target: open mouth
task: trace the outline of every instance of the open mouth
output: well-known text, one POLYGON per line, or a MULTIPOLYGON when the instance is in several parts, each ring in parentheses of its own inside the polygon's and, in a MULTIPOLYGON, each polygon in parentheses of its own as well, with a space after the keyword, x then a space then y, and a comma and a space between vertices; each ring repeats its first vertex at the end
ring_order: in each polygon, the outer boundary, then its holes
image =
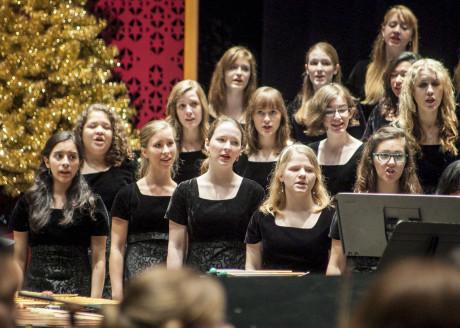
POLYGON ((267 131, 271 130, 272 128, 272 126, 264 125, 262 128, 267 131))
POLYGON ((385 171, 387 175, 394 175, 396 172, 397 171, 393 168, 386 168, 385 171))
POLYGON ((226 154, 222 154, 218 157, 224 160, 228 160, 232 157, 231 156, 226 154))
POLYGON ((426 103, 430 105, 434 104, 435 103, 435 99, 433 98, 428 98, 427 100, 426 98, 426 103))
POLYGON ((399 36, 392 36, 391 35, 390 40, 395 43, 399 43, 401 40, 399 36))
POLYGON ((344 122, 340 122, 335 123, 331 123, 331 127, 334 129, 339 130, 337 129, 342 129, 344 126, 345 125, 344 122))
POLYGON ((160 161, 164 163, 168 163, 171 162, 172 158, 173 157, 169 157, 165 158, 161 158, 160 161))

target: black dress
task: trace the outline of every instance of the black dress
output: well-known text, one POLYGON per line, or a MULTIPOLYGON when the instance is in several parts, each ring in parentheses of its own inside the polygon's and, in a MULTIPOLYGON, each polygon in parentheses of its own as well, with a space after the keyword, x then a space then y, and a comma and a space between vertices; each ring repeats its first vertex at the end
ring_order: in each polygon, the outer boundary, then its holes
MULTIPOLYGON (((335 196, 338 192, 351 192, 353 191, 356 178, 356 173, 358 161, 360 160, 363 148, 362 144, 355 152, 348 161, 348 162, 342 165, 321 165, 321 170, 325 181, 326 187, 329 192, 331 196, 335 196)), ((314 151, 318 155, 319 142, 317 142, 309 145, 314 151)))
POLYGON ((365 99, 365 82, 367 67, 369 64, 369 60, 361 60, 356 63, 351 72, 346 83, 346 85, 352 94, 357 98, 361 100, 365 99))
POLYGON ((256 182, 263 187, 266 192, 269 186, 272 174, 276 164, 276 161, 270 162, 259 162, 249 161, 247 154, 242 154, 239 159, 235 164, 234 171, 239 175, 252 180, 256 182))
MULTIPOLYGON (((421 145, 421 151, 416 154, 417 174, 424 192, 427 194, 434 194, 440 177, 445 168, 452 162, 460 158, 460 155, 454 155, 448 152, 444 154, 441 149, 441 145, 421 145)), ((460 144, 457 140, 456 146, 460 151, 460 144)))
POLYGON ((37 232, 30 229, 29 205, 26 197, 22 196, 18 201, 11 217, 10 226, 13 231, 28 232, 29 244, 31 251, 31 256, 26 275, 24 289, 34 291, 48 290, 60 294, 75 294, 89 296, 91 288, 91 266, 88 259, 88 251, 92 236, 107 236, 109 231, 107 211, 101 199, 97 198, 94 221, 85 210, 75 211, 72 224, 64 225, 59 224, 63 217, 63 209, 53 209, 48 223, 37 232))
POLYGON ((371 135, 376 131, 381 128, 381 127, 390 125, 393 122, 388 120, 382 114, 382 104, 377 104, 373 109, 368 119, 366 129, 363 135, 362 140, 364 141, 368 140, 371 135))
POLYGON ((112 209, 112 217, 116 217, 128 221, 128 225, 127 244, 125 256, 124 267, 125 279, 129 279, 134 275, 153 265, 163 263, 166 261, 168 239, 168 221, 163 219, 170 200, 171 196, 153 196, 141 194, 136 182, 122 188, 115 198, 112 209))
POLYGON ((262 187, 252 180, 243 178, 237 194, 234 198, 225 200, 212 200, 200 198, 197 178, 181 182, 173 194, 165 217, 181 225, 186 225, 189 237, 188 254, 186 263, 204 272, 212 268, 224 268, 243 269, 245 262, 245 250, 244 239, 247 227, 251 217, 262 201, 264 194, 262 187))
POLYGON ((174 181, 178 184, 183 181, 191 179, 201 175, 200 170, 202 162, 206 157, 202 150, 197 151, 187 152, 179 152, 179 160, 177 172, 174 176, 174 181))
POLYGON ((114 198, 118 192, 122 187, 136 181, 135 177, 137 166, 135 161, 126 160, 119 167, 110 167, 109 170, 101 172, 85 174, 83 176, 93 192, 101 196, 107 209, 111 210, 114 198))
POLYGON ((315 226, 309 229, 279 226, 275 222, 275 217, 270 214, 265 214, 259 211, 255 212, 250 221, 247 232, 245 242, 251 244, 262 242, 262 269, 287 270, 316 273, 325 273, 327 267, 331 243, 331 239, 328 235, 334 211, 332 208, 326 208, 321 213, 315 226))
MULTIPOLYGON (((290 105, 289 115, 289 119, 291 131, 291 137, 298 142, 308 145, 308 144, 319 141, 326 138, 326 134, 318 135, 319 136, 310 135, 305 132, 306 128, 303 124, 299 124, 295 119, 294 115, 300 107, 301 104, 299 98, 296 98, 290 105), (294 110, 294 106, 296 108, 294 112, 290 112, 294 110)), ((357 113, 355 113, 355 117, 357 120, 356 125, 349 124, 347 128, 347 132, 354 137, 360 140, 366 128, 366 119, 362 109, 362 105, 356 102, 356 107, 357 113)))

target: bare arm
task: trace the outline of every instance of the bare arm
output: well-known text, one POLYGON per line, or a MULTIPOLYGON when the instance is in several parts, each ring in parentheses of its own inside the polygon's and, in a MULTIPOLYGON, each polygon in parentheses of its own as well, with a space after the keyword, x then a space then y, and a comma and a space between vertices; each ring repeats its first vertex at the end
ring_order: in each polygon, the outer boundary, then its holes
POLYGON ((169 240, 168 245, 167 264, 167 268, 177 268, 182 267, 186 251, 188 247, 188 241, 187 226, 185 225, 178 224, 170 220, 169 223, 169 240))
POLYGON ((14 258, 18 268, 19 274, 18 290, 22 288, 25 274, 27 259, 28 249, 28 238, 29 232, 24 232, 14 231, 13 234, 15 243, 14 246, 14 258))
POLYGON ((343 251, 342 245, 340 240, 332 239, 330 256, 326 272, 326 275, 340 275, 345 271, 346 263, 346 259, 344 254, 343 251))
POLYGON ((104 285, 105 275, 105 252, 107 236, 91 236, 91 257, 92 263, 91 286, 91 297, 95 297, 98 298, 102 297, 102 293, 104 285))
POLYGON ((128 221, 115 217, 112 218, 111 239, 111 244, 109 262, 109 269, 112 292, 112 299, 117 300, 121 300, 123 296, 123 273, 124 263, 125 247, 127 238, 128 226, 128 221))
POLYGON ((245 269, 248 270, 258 270, 262 269, 262 244, 260 241, 259 243, 253 244, 246 244, 246 258, 245 269))

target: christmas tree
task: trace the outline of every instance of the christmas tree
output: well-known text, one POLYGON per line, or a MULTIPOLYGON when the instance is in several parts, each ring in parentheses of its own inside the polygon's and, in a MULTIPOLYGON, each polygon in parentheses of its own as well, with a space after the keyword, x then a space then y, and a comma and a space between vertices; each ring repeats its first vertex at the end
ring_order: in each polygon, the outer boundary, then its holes
POLYGON ((27 189, 31 184, 40 160, 40 153, 47 139, 57 130, 70 130, 80 112, 84 110, 89 104, 97 102, 107 104, 115 109, 126 123, 128 131, 131 135, 130 118, 135 114, 135 110, 129 107, 129 99, 124 84, 111 81, 111 71, 117 63, 115 57, 118 51, 113 47, 109 47, 97 36, 105 27, 105 21, 99 20, 87 12, 84 7, 86 0, 1 0, 0 11, 0 184, 8 194, 14 196, 27 189))

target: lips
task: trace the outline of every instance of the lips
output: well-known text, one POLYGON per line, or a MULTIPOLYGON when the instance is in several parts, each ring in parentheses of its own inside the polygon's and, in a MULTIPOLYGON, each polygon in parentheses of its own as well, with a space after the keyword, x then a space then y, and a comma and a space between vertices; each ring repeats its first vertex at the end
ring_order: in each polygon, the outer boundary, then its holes
POLYGON ((435 99, 433 98, 427 98, 425 101, 426 103, 431 105, 435 103, 435 99))
POLYGON ((219 158, 224 160, 226 161, 230 160, 231 156, 227 154, 221 154, 219 157, 219 158))
POLYGON ((168 164, 172 161, 172 157, 168 157, 166 158, 162 158, 159 160, 163 163, 168 164))
POLYGON ((392 42, 397 43, 401 42, 401 40, 399 36, 391 36, 390 39, 392 42))

